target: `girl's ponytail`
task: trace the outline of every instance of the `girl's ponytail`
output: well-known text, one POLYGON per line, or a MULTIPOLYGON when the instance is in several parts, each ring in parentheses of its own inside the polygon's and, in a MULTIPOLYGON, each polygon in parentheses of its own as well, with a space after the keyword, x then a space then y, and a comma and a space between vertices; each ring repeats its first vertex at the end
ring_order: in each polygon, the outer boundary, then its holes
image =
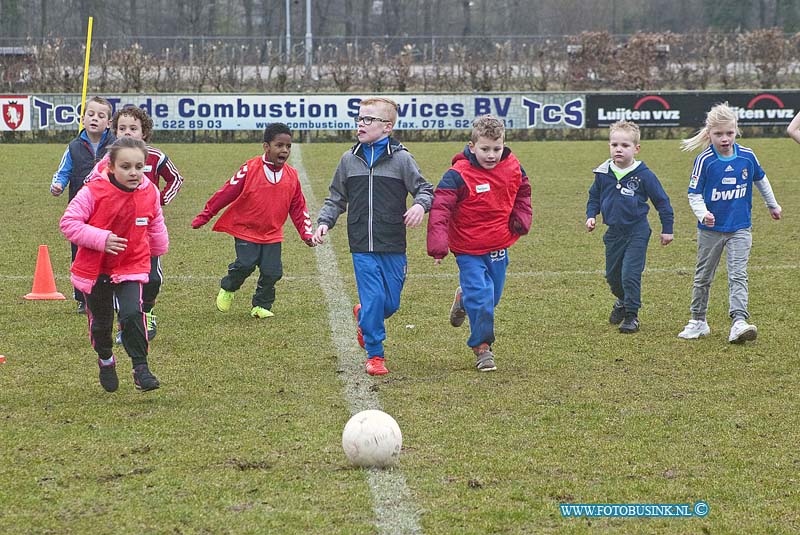
POLYGON ((688 151, 707 146, 711 143, 710 139, 709 130, 722 124, 733 123, 737 136, 741 135, 738 126, 737 116, 733 109, 726 102, 714 105, 707 114, 705 125, 695 136, 681 141, 681 150, 688 151))
POLYGON ((681 151, 692 151, 698 148, 707 146, 710 142, 710 137, 708 131, 708 127, 704 126, 697 134, 690 138, 681 140, 681 151))

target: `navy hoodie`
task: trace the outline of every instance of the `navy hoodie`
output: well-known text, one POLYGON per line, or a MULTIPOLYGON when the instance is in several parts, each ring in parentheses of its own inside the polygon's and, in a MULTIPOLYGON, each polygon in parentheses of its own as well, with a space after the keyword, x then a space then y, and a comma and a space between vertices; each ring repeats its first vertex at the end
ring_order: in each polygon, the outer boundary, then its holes
POLYGON ((674 215, 669 198, 655 174, 642 162, 634 169, 618 180, 610 166, 610 159, 594 169, 595 179, 589 190, 589 198, 586 210, 587 218, 596 218, 598 213, 602 213, 603 223, 607 225, 626 226, 646 221, 649 210, 648 199, 652 202, 659 214, 663 234, 673 234, 674 215))

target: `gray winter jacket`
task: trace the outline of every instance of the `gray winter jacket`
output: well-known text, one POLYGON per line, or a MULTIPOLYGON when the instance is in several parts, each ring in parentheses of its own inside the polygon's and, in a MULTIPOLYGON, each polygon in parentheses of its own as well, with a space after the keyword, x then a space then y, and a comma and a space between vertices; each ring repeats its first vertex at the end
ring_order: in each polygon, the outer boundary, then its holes
POLYGON ((364 146, 359 142, 342 156, 329 189, 329 197, 325 199, 318 218, 318 223, 333 228, 340 214, 349 209, 347 221, 349 245, 351 253, 375 252, 386 253, 404 253, 406 249, 406 228, 403 221, 403 215, 407 210, 406 201, 409 194, 413 196, 413 203, 421 205, 427 213, 431 209, 433 197, 433 186, 425 180, 414 158, 403 145, 391 138, 385 152, 370 168, 363 154, 364 146))

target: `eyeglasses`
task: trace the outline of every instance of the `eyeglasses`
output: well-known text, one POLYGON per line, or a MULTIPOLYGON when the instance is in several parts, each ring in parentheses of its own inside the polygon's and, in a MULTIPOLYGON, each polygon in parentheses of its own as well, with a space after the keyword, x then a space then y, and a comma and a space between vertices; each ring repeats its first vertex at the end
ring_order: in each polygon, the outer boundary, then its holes
POLYGON ((375 121, 386 123, 392 122, 389 120, 376 117, 368 116, 359 116, 355 118, 356 124, 363 122, 367 126, 371 125, 375 121))

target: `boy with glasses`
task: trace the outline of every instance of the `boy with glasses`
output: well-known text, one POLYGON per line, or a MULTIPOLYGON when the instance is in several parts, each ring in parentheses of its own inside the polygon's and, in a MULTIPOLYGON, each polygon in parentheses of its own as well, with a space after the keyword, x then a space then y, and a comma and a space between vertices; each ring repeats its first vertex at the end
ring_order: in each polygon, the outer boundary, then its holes
POLYGON ((359 344, 367 351, 366 372, 370 375, 384 375, 388 373, 384 363, 385 320, 398 310, 407 268, 405 227, 417 227, 422 222, 424 213, 430 210, 433 198, 433 186, 424 179, 416 162, 406 148, 390 136, 397 118, 397 104, 388 98, 376 97, 362 100, 356 120, 358 142, 342 156, 329 189, 330 195, 325 199, 318 218, 318 226, 313 237, 314 243, 321 244, 324 236, 335 224, 339 216, 349 208, 347 227, 359 299, 353 310, 358 327, 357 332, 359 344), (412 207, 405 207, 408 194, 413 197, 412 207))

